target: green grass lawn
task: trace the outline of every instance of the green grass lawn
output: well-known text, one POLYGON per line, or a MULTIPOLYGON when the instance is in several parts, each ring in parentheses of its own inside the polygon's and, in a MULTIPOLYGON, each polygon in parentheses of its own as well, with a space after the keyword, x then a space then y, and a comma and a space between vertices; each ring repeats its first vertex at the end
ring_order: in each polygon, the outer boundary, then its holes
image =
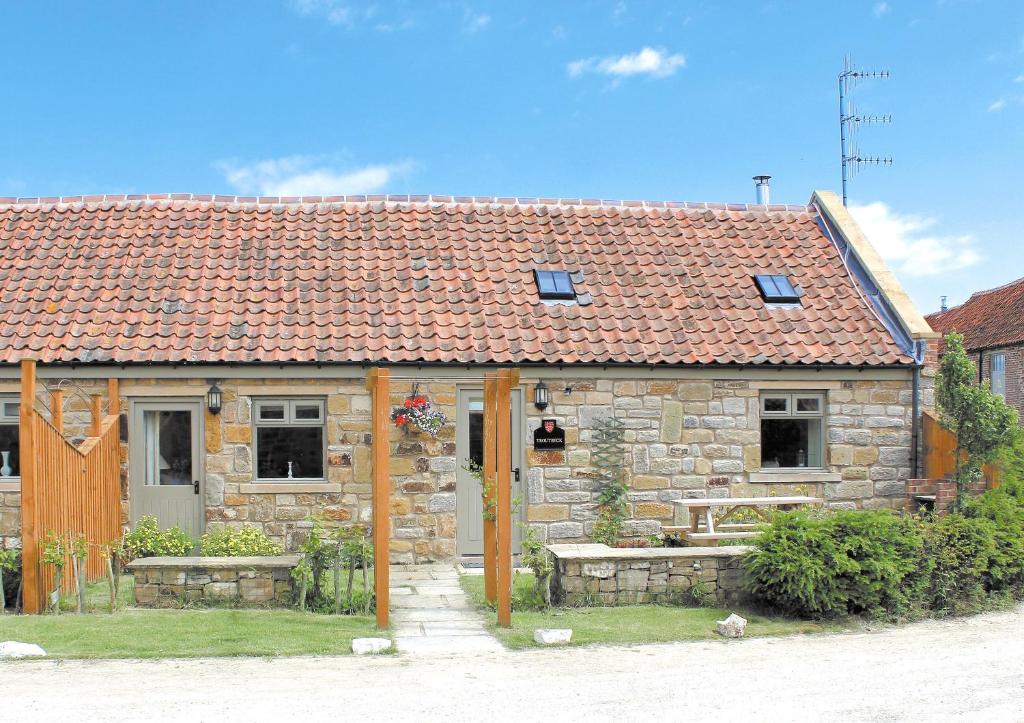
MULTIPOLYGON (((87 607, 93 612, 83 615, 65 612, 60 615, 7 615, 0 617, 0 639, 37 643, 51 656, 62 658, 152 658, 173 657, 333 655, 350 653, 352 638, 380 636, 372 616, 324 615, 284 609, 206 608, 179 610, 154 610, 123 607, 113 614, 109 613, 109 592, 105 583, 95 583, 87 587, 87 607)), ((131 578, 126 576, 119 593, 120 605, 128 606, 132 599, 131 578)), ((74 610, 73 600, 64 599, 62 609, 74 610)))
MULTIPOLYGON (((642 605, 613 607, 553 608, 547 611, 515 609, 533 598, 533 575, 520 572, 514 579, 512 628, 498 628, 494 611, 486 610, 491 631, 510 649, 534 648, 533 635, 536 628, 569 628, 573 630, 572 645, 601 644, 634 644, 709 639, 720 639, 715 630, 715 621, 723 619, 732 611, 716 607, 690 608, 662 605, 642 605)), ((743 610, 733 610, 748 619, 747 636, 770 636, 837 631, 848 628, 842 624, 828 624, 766 616, 743 610)), ((483 575, 463 575, 461 585, 477 606, 486 608, 483 590, 483 575)))

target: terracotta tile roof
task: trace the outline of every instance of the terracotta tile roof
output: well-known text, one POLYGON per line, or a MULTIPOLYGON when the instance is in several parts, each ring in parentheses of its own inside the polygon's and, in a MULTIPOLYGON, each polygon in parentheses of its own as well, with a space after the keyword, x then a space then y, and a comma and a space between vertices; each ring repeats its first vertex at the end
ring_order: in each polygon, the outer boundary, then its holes
POLYGON ((264 199, 174 194, 159 196, 101 196, 0 200, 0 363, 32 357, 45 362, 425 362, 713 364, 899 364, 911 362, 859 294, 812 207, 560 199, 400 196, 285 198, 264 199), (767 308, 750 276, 759 273, 787 273, 804 294, 800 308, 767 308), (580 303, 567 304, 539 302, 532 273, 537 266, 571 271, 580 303))
POLYGON ((993 348, 1024 344, 1024 277, 1003 286, 973 294, 967 301, 944 312, 937 312, 925 317, 932 329, 944 334, 955 330, 964 335, 966 347, 971 350, 993 348))

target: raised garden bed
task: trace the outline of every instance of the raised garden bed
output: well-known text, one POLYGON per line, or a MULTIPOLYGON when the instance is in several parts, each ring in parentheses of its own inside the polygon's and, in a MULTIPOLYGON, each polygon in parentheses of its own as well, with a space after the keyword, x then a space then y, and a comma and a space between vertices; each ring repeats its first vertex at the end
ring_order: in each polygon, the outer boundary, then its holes
POLYGON ((299 555, 250 557, 160 557, 140 558, 128 564, 127 569, 134 577, 134 589, 135 605, 139 607, 166 607, 197 602, 237 602, 256 605, 286 606, 293 602, 293 593, 291 571, 299 562, 299 555))
POLYGON ((614 548, 601 544, 552 544, 545 548, 553 555, 555 563, 551 581, 553 603, 574 605, 587 604, 611 605, 653 602, 660 600, 677 600, 687 595, 722 604, 742 603, 745 599, 742 581, 741 557, 752 548, 745 546, 665 548, 614 548))

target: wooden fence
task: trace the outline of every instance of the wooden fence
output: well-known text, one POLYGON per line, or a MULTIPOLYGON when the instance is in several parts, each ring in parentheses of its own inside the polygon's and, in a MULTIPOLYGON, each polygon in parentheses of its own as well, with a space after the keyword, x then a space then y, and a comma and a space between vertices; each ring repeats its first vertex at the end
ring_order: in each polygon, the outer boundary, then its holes
MULTIPOLYGON (((53 392, 51 419, 47 419, 35 409, 36 395, 35 362, 25 360, 22 364, 20 438, 22 550, 23 554, 23 604, 25 613, 37 613, 44 609, 45 594, 53 587, 53 569, 41 564, 42 547, 47 534, 52 531, 66 540, 69 535, 84 534, 90 544, 87 571, 88 579, 100 579, 105 573, 105 563, 98 546, 117 539, 120 534, 120 453, 117 381, 108 382, 108 408, 104 416, 100 394, 92 396, 92 423, 90 434, 80 446, 72 445, 62 434, 62 399, 60 391, 53 392)), ((66 585, 72 585, 69 565, 64 578, 66 585)))
MULTIPOLYGON (((943 479, 952 478, 955 468, 956 435, 941 426, 936 416, 926 410, 922 415, 921 425, 924 479, 943 479)), ((999 486, 1000 471, 997 465, 989 464, 982 468, 985 487, 990 489, 999 486)))

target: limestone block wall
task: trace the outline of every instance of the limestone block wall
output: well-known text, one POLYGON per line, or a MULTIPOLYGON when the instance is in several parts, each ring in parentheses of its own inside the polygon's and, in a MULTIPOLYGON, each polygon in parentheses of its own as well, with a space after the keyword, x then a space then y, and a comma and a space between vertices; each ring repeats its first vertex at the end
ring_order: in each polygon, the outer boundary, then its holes
POLYGON ((292 604, 294 596, 291 572, 300 559, 297 555, 271 557, 167 557, 145 558, 134 561, 128 565, 128 571, 133 575, 135 604, 140 607, 178 607, 188 603, 201 602, 212 603, 240 602, 244 604, 286 606, 292 604))
POLYGON ((660 601, 691 602, 694 591, 723 606, 741 602, 747 597, 743 587, 742 557, 751 548, 739 546, 712 548, 700 547, 678 548, 618 549, 596 544, 557 544, 546 547, 554 559, 554 570, 551 581, 552 599, 556 604, 579 605, 623 605, 660 601))
MULTIPOLYGON (((615 416, 625 427, 629 514, 624 531, 627 536, 659 534, 662 526, 679 522, 672 501, 686 497, 808 494, 824 498, 828 506, 836 508, 903 507, 906 499, 906 480, 911 477, 912 384, 908 379, 873 380, 868 378, 816 386, 812 377, 801 390, 826 393, 826 468, 815 474, 777 474, 760 468, 759 382, 736 379, 675 381, 659 379, 568 381, 552 391, 552 406, 543 414, 531 408, 527 426, 534 430, 545 417, 555 417, 566 432, 565 452, 529 452, 528 519, 541 538, 551 542, 582 542, 587 538, 598 513, 597 497, 601 484, 591 459, 590 443, 597 419, 615 416)), ((922 394, 925 405, 933 403, 930 377, 922 394)))

